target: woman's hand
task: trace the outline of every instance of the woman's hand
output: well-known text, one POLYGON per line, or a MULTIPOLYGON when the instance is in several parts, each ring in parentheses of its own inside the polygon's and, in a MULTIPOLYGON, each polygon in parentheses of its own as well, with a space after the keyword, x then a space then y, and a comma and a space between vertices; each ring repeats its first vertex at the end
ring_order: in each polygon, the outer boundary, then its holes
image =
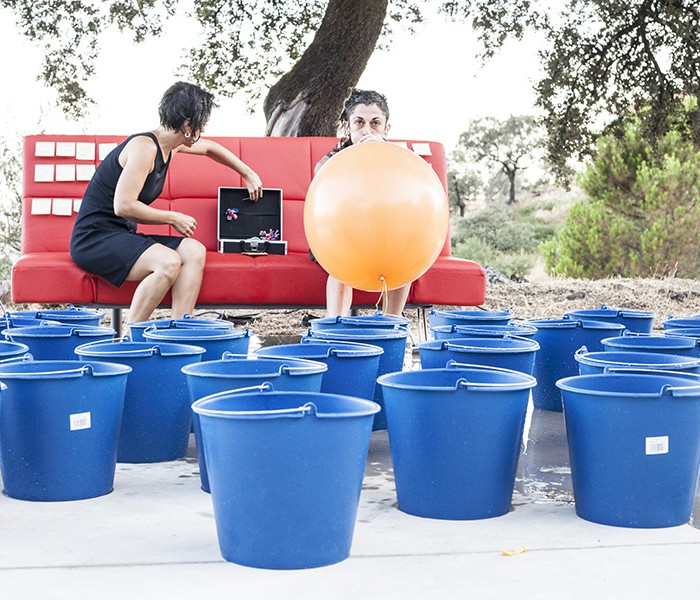
POLYGON ((189 215, 177 212, 171 212, 170 224, 181 234, 185 237, 189 238, 194 234, 197 224, 196 219, 189 215))
POLYGON ((256 201, 260 199, 263 193, 262 188, 262 181, 255 171, 250 170, 250 171, 247 175, 243 176, 243 180, 246 187, 249 193, 249 196, 252 201, 256 201))

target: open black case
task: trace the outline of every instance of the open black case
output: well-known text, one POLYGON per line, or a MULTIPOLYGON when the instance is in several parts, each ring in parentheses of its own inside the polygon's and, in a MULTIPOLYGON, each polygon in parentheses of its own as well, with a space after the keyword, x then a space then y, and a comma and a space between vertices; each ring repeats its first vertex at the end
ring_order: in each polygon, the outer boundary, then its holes
POLYGON ((249 193, 246 188, 220 187, 218 191, 218 207, 217 224, 219 252, 230 253, 265 254, 287 254, 287 242, 283 240, 282 223, 282 189, 264 188, 262 196, 257 202, 249 200, 249 193))

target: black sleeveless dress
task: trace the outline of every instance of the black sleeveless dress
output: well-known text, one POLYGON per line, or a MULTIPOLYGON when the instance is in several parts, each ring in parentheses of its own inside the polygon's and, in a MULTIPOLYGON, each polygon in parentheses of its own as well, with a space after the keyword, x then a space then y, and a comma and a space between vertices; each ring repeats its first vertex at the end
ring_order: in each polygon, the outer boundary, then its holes
POLYGON ((152 132, 132 135, 110 152, 97 169, 86 189, 72 232, 70 244, 70 253, 73 260, 80 268, 101 276, 116 286, 120 286, 142 253, 154 244, 159 243, 174 249, 182 242, 182 237, 136 233, 136 224, 115 214, 114 209, 115 188, 123 169, 119 163, 120 153, 130 140, 138 136, 147 136, 156 144, 157 150, 154 168, 148 175, 137 200, 150 205, 162 192, 170 160, 165 161, 156 137, 152 132))

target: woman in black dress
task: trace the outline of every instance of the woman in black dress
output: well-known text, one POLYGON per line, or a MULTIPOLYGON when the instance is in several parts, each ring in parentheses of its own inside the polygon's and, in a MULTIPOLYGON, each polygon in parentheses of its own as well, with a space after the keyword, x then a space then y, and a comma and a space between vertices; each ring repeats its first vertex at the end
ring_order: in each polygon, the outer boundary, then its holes
POLYGON ((200 138, 213 107, 213 96, 195 85, 178 81, 166 91, 159 105, 160 126, 153 131, 132 135, 113 150, 98 167, 85 192, 72 234, 70 246, 71 257, 80 268, 103 277, 118 287, 125 281, 139 281, 128 314, 128 322, 146 321, 171 289, 173 319, 194 311, 203 275, 205 256, 205 246, 192 238, 198 222, 191 216, 180 212, 157 209, 149 206, 161 193, 172 156, 178 152, 204 155, 229 167, 241 175, 253 201, 260 199, 263 184, 257 174, 227 149, 212 141, 200 138), (136 223, 170 225, 183 236, 148 235, 136 233, 136 223))

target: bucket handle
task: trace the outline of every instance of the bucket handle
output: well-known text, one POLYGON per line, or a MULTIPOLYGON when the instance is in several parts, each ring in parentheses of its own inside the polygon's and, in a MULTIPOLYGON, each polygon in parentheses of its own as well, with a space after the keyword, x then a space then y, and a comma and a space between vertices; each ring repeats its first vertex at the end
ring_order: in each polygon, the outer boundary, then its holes
POLYGON ((357 354, 362 355, 367 351, 363 349, 341 349, 333 348, 332 344, 339 343, 332 340, 324 340, 316 338, 312 338, 306 337, 301 340, 300 344, 310 344, 321 345, 321 344, 329 346, 327 356, 349 357, 357 354))
POLYGON ((238 388, 234 390, 227 390, 219 392, 207 396, 205 397, 213 399, 234 394, 236 395, 255 391, 264 392, 271 392, 275 391, 272 383, 268 382, 263 382, 263 383, 253 386, 246 387, 242 388, 238 388))
MULTIPOLYGON (((151 355, 161 353, 161 348, 156 344, 149 348, 139 348, 132 350, 121 350, 119 351, 121 355, 142 355, 145 353, 150 351, 151 355)), ((82 344, 79 348, 89 350, 91 347, 105 344, 105 340, 97 340, 95 341, 82 344)), ((116 344, 122 342, 131 342, 131 339, 129 335, 121 337, 111 338, 111 342, 116 344)))
MULTIPOLYGON (((209 416, 249 417, 265 418, 276 417, 303 417, 308 414, 317 416, 317 406, 312 402, 308 402, 303 405, 298 407, 281 409, 238 411, 221 410, 196 407, 198 411, 209 416)), ((242 390, 235 390, 238 392, 242 390)))
MULTIPOLYGON (((94 371, 91 364, 87 363, 84 365, 74 369, 69 369, 53 371, 39 372, 32 372, 31 376, 45 376, 68 375, 78 375, 93 374, 94 371)), ((5 373, 6 376, 16 376, 27 375, 27 373, 5 373)))
POLYGON ((700 390, 700 375, 692 373, 685 373, 660 369, 646 369, 606 366, 603 373, 622 373, 652 375, 658 374, 690 379, 698 382, 694 384, 685 386, 678 386, 666 385, 662 386, 660 393, 670 395, 676 397, 693 396, 697 397, 700 390))
POLYGON ((584 345, 579 348, 579 349, 575 351, 574 355, 578 357, 587 353, 588 353, 588 351, 587 346, 584 345))
POLYGON ((30 353, 26 353, 21 356, 16 356, 0 360, 0 364, 10 364, 17 363, 30 362, 34 360, 34 356, 30 353))
POLYGON ((471 390, 493 389, 506 390, 511 388, 516 389, 521 389, 523 384, 522 382, 517 383, 483 383, 471 382, 463 378, 461 378, 456 381, 455 389, 464 388, 471 390))
POLYGON ((226 360, 244 359, 248 358, 248 354, 239 354, 228 351, 224 351, 221 356, 221 360, 228 361, 226 360))

